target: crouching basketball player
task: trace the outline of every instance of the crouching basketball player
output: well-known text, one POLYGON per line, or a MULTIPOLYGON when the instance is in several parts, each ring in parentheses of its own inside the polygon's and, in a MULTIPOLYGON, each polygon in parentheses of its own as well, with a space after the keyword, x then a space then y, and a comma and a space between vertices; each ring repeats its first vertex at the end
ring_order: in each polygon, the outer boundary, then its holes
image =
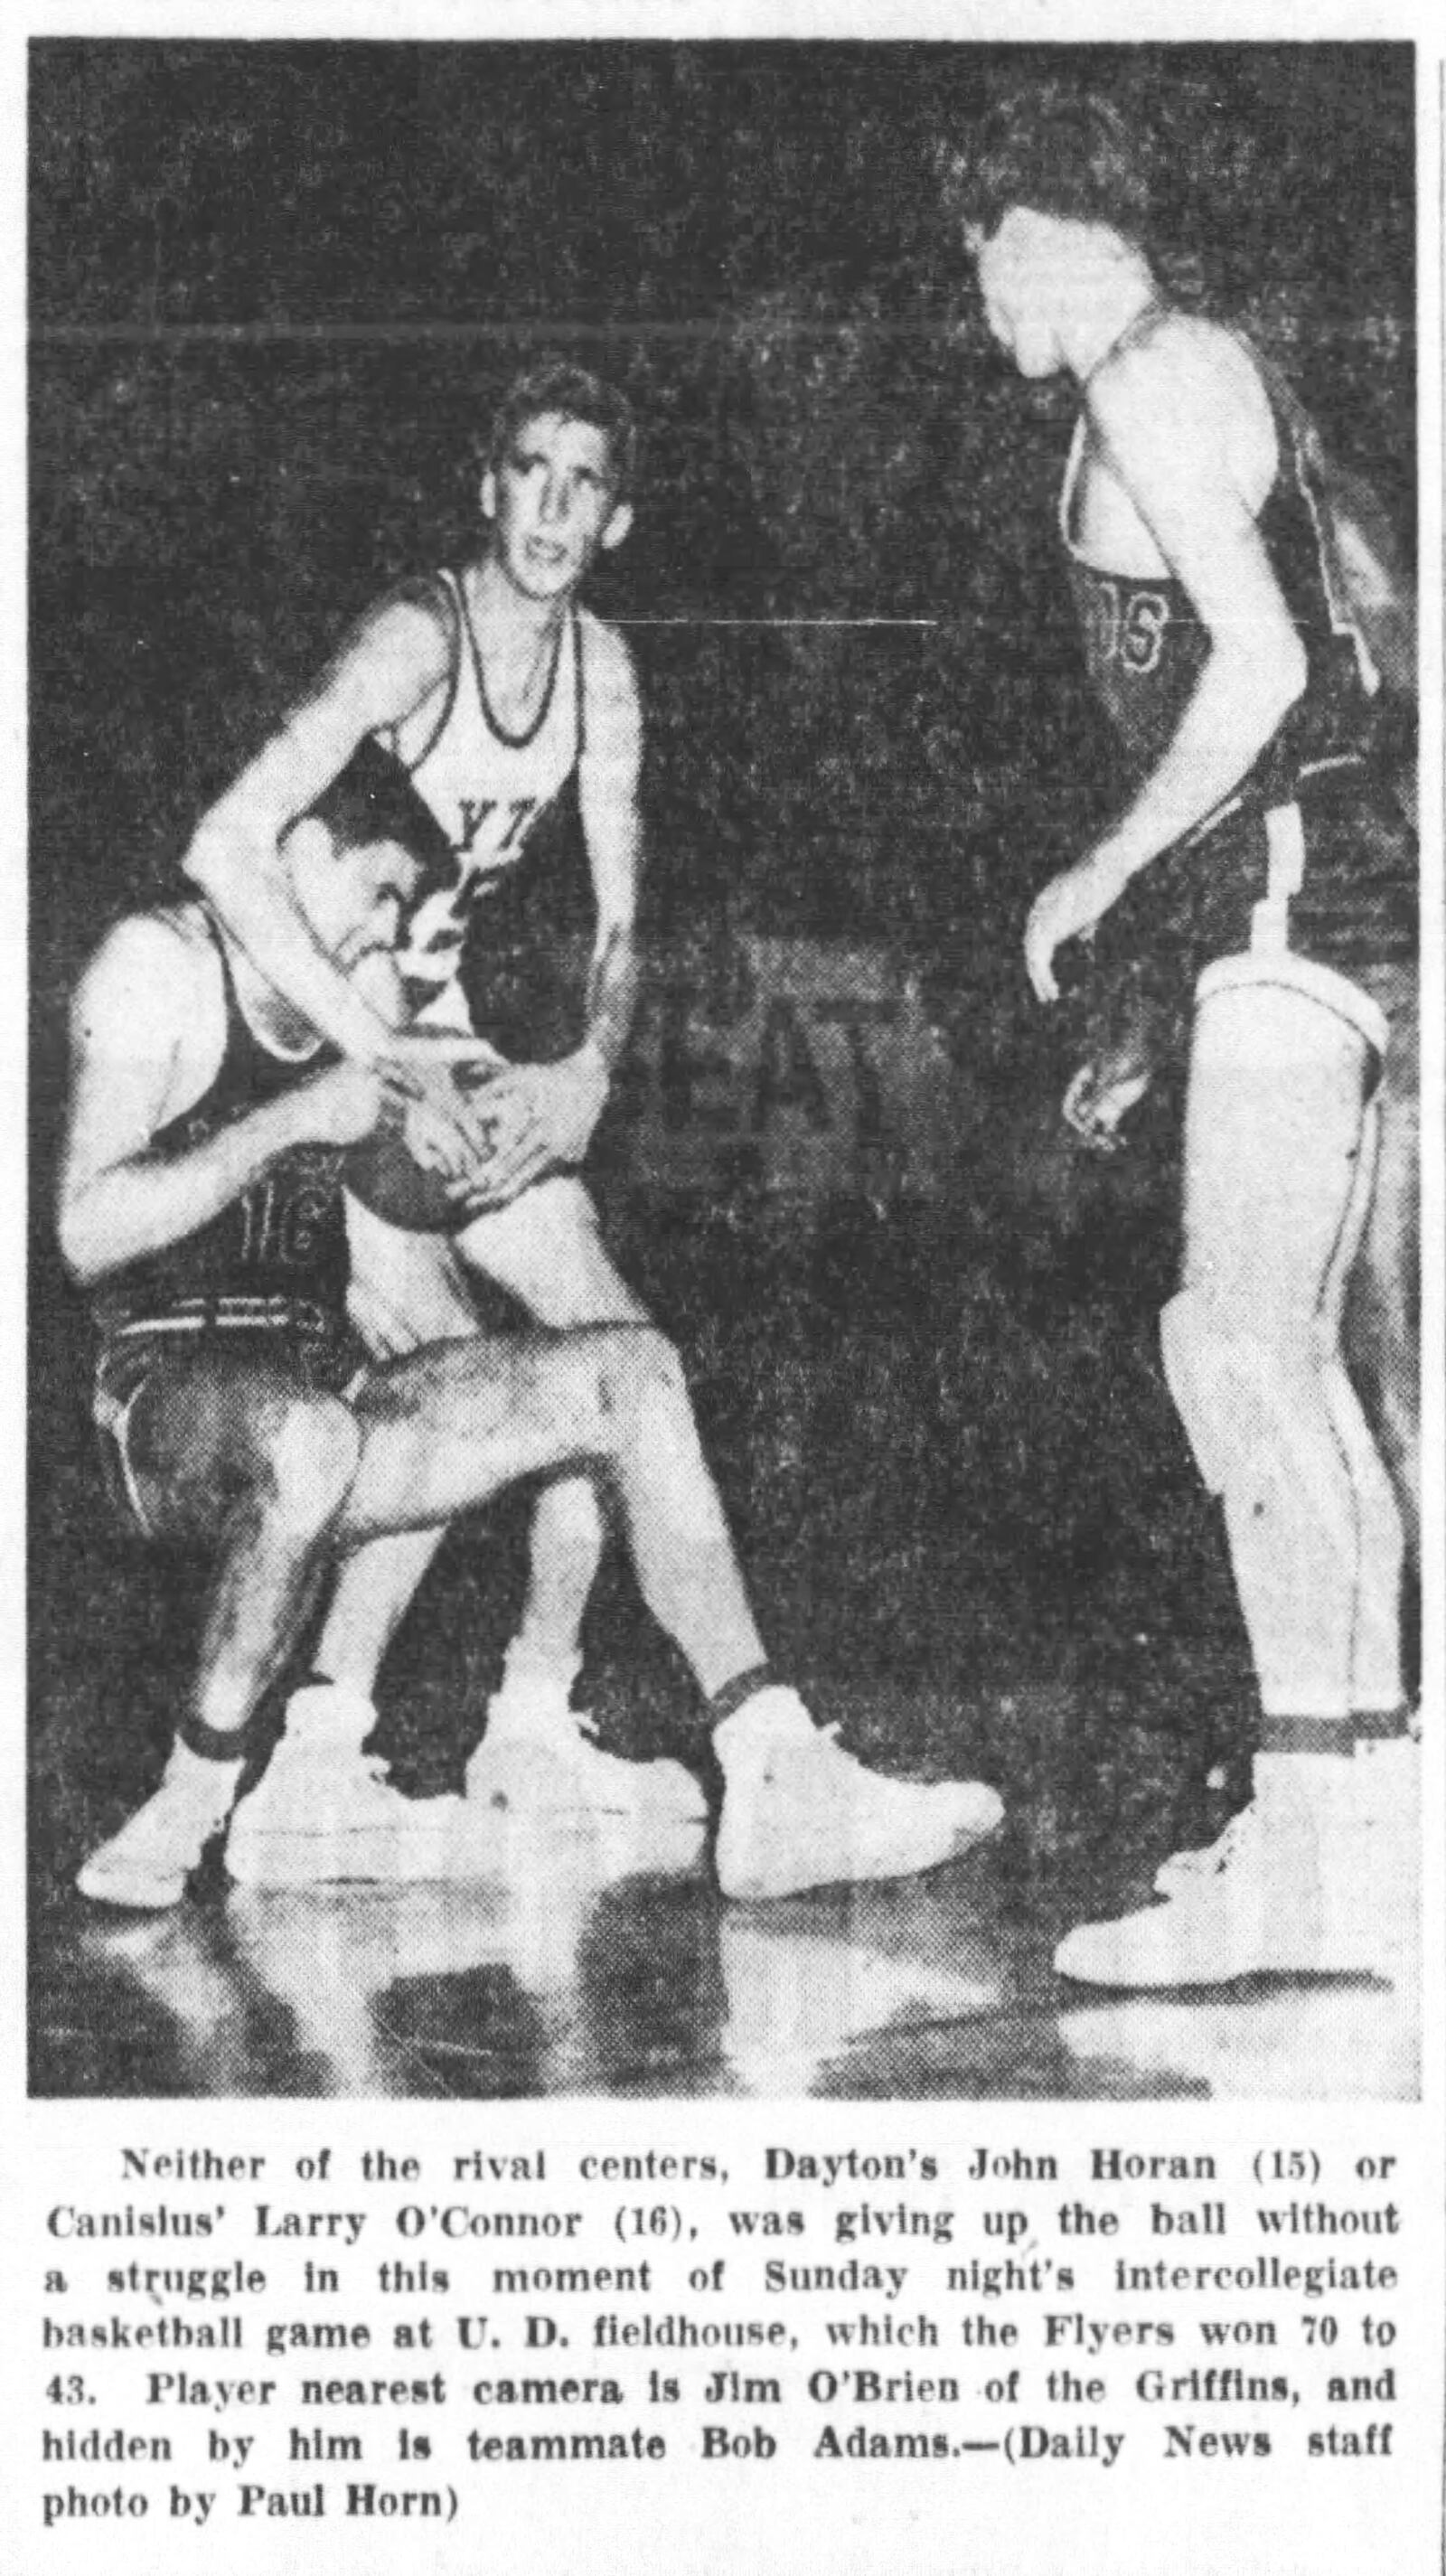
MULTIPOLYGON (((1261 1970, 1394 1970, 1410 1951, 1419 1813, 1416 1748, 1404 1735, 1399 1637, 1402 1526, 1397 1501, 1340 1354, 1342 1292, 1363 1244, 1386 1317, 1408 1318, 1407 1283, 1386 1274, 1408 1240, 1413 1163, 1416 855, 1412 837, 1371 770, 1374 671, 1365 635, 1351 622, 1302 420, 1241 336, 1169 304, 1144 247, 1149 202, 1138 143, 1110 104, 1061 89, 1010 101, 960 163, 957 198, 990 329, 1025 377, 1071 374, 1082 402, 1061 504, 1061 534, 1091 674, 1134 778, 1125 812, 1034 904, 1026 936, 1026 968, 1042 1002, 1057 998, 1056 953, 1111 915, 1185 951, 1194 993, 1185 1138, 1183 1281, 1161 1320, 1165 1373, 1203 1476, 1220 1499, 1264 1710, 1251 1803, 1213 1850, 1166 1863, 1158 1907, 1069 1934, 1057 1961, 1067 1976, 1112 1987, 1211 1984, 1261 1970)), ((1389 1369, 1398 1415, 1393 1447, 1411 1484, 1417 1361, 1403 1329, 1389 1369)))
MULTIPOLYGON (((494 1064, 486 1203, 452 1233, 408 1231, 351 1199, 352 1317, 373 1355, 397 1355, 472 1324, 469 1278, 481 1273, 548 1327, 647 1321, 605 1249, 580 1170, 628 1034, 637 991, 640 717, 633 671, 623 639, 577 603, 598 554, 621 543, 631 523, 636 430, 625 399, 576 367, 551 365, 515 383, 494 421, 479 493, 485 542, 472 559, 388 595, 361 621, 312 691, 201 823, 186 864, 217 913, 268 979, 343 1051, 362 1064, 407 1056, 318 952, 292 884, 286 830, 369 735, 399 755, 450 843, 451 872, 408 922, 402 971, 418 1026, 478 1032, 494 1064), (584 852, 553 823, 575 792, 584 852)), ((517 1810, 631 1815, 642 1827, 702 1819, 699 1784, 676 1763, 623 1763, 596 1744, 570 1700, 604 1532, 592 1481, 571 1476, 544 1486, 535 1511, 528 1596, 470 1775, 474 1787, 517 1810)), ((343 1573, 316 1656, 335 1726, 366 1735, 379 1663, 438 1543, 426 1530, 368 1549, 343 1573)))
MULTIPOLYGON (((477 1329, 359 1369, 347 1330, 342 1161, 376 1131, 386 1098, 377 1075, 332 1051, 198 903, 125 920, 92 960, 75 998, 72 1094, 59 1204, 61 1247, 74 1278, 93 1293, 101 1343, 94 1406, 119 1496, 146 1537, 209 1544, 216 1558, 198 1666, 161 1787, 80 1872, 85 1894, 140 1909, 173 1904, 236 1799, 248 1722, 293 1650, 320 1581, 336 1557, 402 1533, 436 1531, 516 1478, 564 1468, 599 1475, 616 1495, 643 1596, 688 1659, 711 1708, 725 1788, 716 1863, 725 1894, 755 1899, 830 1880, 899 1875, 930 1866, 998 1821, 999 1800, 982 1786, 892 1782, 857 1765, 769 1673, 673 1349, 643 1322, 496 1338, 477 1329)), ((393 761, 369 745, 288 834, 289 879, 317 953, 378 995, 439 829, 393 761)), ((434 1877, 469 1868, 466 1801, 409 1801, 374 1772, 323 1692, 298 1695, 271 1768, 318 1877, 434 1877)), ((233 1828, 244 1849, 247 1799, 233 1828)), ((261 1847, 279 1840, 273 1811, 261 1847)))

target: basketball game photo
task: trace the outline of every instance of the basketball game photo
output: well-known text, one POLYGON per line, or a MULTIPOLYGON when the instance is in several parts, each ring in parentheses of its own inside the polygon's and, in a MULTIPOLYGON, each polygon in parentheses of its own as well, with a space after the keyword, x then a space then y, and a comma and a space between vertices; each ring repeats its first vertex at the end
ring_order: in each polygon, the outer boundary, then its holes
MULTIPOLYGON (((1422 1767, 1441 1717, 1423 1637, 1441 1528, 1422 1516, 1422 844, 1440 850, 1419 790, 1417 60, 1411 44, 293 37, 44 34, 28 64, 30 1185, 29 1282, 28 2088, 34 2103, 304 2102, 1415 2103, 1422 2093, 1422 1767)), ((1441 1017, 1427 876, 1427 1045, 1441 1017)))

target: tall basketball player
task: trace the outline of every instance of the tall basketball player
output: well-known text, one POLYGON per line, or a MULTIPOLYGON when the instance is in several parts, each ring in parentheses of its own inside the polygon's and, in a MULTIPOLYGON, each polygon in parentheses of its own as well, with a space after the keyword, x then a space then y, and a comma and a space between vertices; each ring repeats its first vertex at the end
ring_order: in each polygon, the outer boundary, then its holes
MULTIPOLYGON (((1112 1987, 1211 1984, 1261 1970, 1396 1970, 1409 1948, 1418 1766, 1403 1727, 1398 1626, 1403 1532, 1394 1494, 1340 1354, 1341 1293, 1361 1243, 1399 1242, 1401 1196, 1410 1189, 1416 850, 1371 770, 1374 670, 1331 560, 1307 442, 1250 346, 1228 328, 1170 305, 1144 246, 1150 205, 1139 143, 1110 104, 1061 87, 1000 107, 958 165, 957 202, 990 329, 1024 377, 1072 376, 1081 406, 1061 503, 1061 538, 1092 680, 1120 739, 1133 787, 1121 816, 1035 900, 1026 932, 1026 970, 1041 1002, 1057 998, 1057 953, 1111 915, 1184 959, 1194 991, 1185 1140, 1183 1280, 1161 1321, 1166 1376, 1204 1478, 1220 1499, 1263 1706, 1252 1802, 1213 1850, 1166 1863, 1160 1906, 1069 1934, 1057 1963, 1069 1977, 1112 1987)), ((1402 1350, 1396 1375, 1408 1403, 1415 1358, 1402 1350)))
MULTIPOLYGON (((637 986, 640 718, 635 680, 624 641, 579 604, 578 594, 600 552, 619 546, 631 526, 636 430, 625 398, 579 369, 550 365, 514 383, 495 419, 479 493, 485 542, 474 558, 387 596, 358 625, 310 693, 201 823, 186 864, 245 952, 344 1051, 363 1062, 405 1063, 414 1088, 428 1060, 369 1015, 306 936, 284 851, 285 830, 369 734, 397 753, 449 838, 452 880, 410 923, 403 966, 412 1009, 427 1029, 480 1030, 496 1075, 486 1098, 488 1157, 482 1166, 435 1091, 412 1133, 418 1155, 471 1178, 455 1235, 409 1233, 351 1202, 352 1316, 373 1351, 391 1355, 475 1325, 467 1274, 481 1271, 546 1326, 645 1320, 603 1245, 580 1171, 631 1023, 637 986), (586 853, 585 884, 565 883, 567 841, 537 828, 575 781, 586 853)), ((593 1482, 567 1477, 544 1487, 537 1506, 526 1604, 468 1781, 471 1794, 528 1808, 623 1811, 642 1828, 701 1815, 699 1786, 677 1763, 627 1763, 600 1749, 571 1705, 582 1620, 603 1542, 593 1482)), ((362 1553, 343 1576, 319 1649, 319 1685, 293 1708, 293 1729, 367 1735, 378 1663, 439 1542, 426 1531, 362 1553)))

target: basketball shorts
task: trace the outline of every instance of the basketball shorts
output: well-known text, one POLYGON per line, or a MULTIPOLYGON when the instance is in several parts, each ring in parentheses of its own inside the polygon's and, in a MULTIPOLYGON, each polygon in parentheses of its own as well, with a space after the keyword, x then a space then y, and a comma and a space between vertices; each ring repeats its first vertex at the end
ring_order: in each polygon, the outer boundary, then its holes
POLYGON ((91 1402, 107 1496, 122 1525, 151 1541, 158 1537, 144 1506, 131 1456, 130 1435, 133 1414, 143 1392, 180 1381, 197 1354, 217 1355, 238 1366, 282 1366, 306 1391, 346 1397, 356 1390, 371 1357, 344 1319, 324 1307, 279 1300, 198 1301, 164 1316, 136 1318, 105 1332, 93 1375, 91 1402))
POLYGON ((1286 986, 1303 992, 1357 1027, 1378 1055, 1385 1055, 1390 1025, 1389 998, 1412 990, 1418 949, 1418 858, 1416 837, 1362 761, 1352 758, 1302 773, 1293 799, 1270 806, 1249 800, 1223 810, 1211 823, 1141 873, 1101 930, 1100 962, 1117 976, 1128 959, 1162 1002, 1162 1013, 1182 1036, 1192 1002, 1224 989, 1253 984, 1286 986))

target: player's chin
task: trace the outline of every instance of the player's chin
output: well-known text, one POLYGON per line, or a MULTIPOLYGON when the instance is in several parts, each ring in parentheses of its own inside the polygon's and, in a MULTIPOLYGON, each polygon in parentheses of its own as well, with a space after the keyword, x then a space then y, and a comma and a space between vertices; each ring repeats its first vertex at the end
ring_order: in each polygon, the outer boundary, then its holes
POLYGON ((537 554, 524 546, 509 567, 514 584, 524 595, 541 602, 566 596, 580 583, 587 568, 586 562, 569 554, 558 557, 537 554))
POLYGON ((391 1026, 400 1027, 408 1016, 405 991, 394 951, 390 947, 370 946, 355 957, 347 967, 348 978, 357 992, 391 1026))

